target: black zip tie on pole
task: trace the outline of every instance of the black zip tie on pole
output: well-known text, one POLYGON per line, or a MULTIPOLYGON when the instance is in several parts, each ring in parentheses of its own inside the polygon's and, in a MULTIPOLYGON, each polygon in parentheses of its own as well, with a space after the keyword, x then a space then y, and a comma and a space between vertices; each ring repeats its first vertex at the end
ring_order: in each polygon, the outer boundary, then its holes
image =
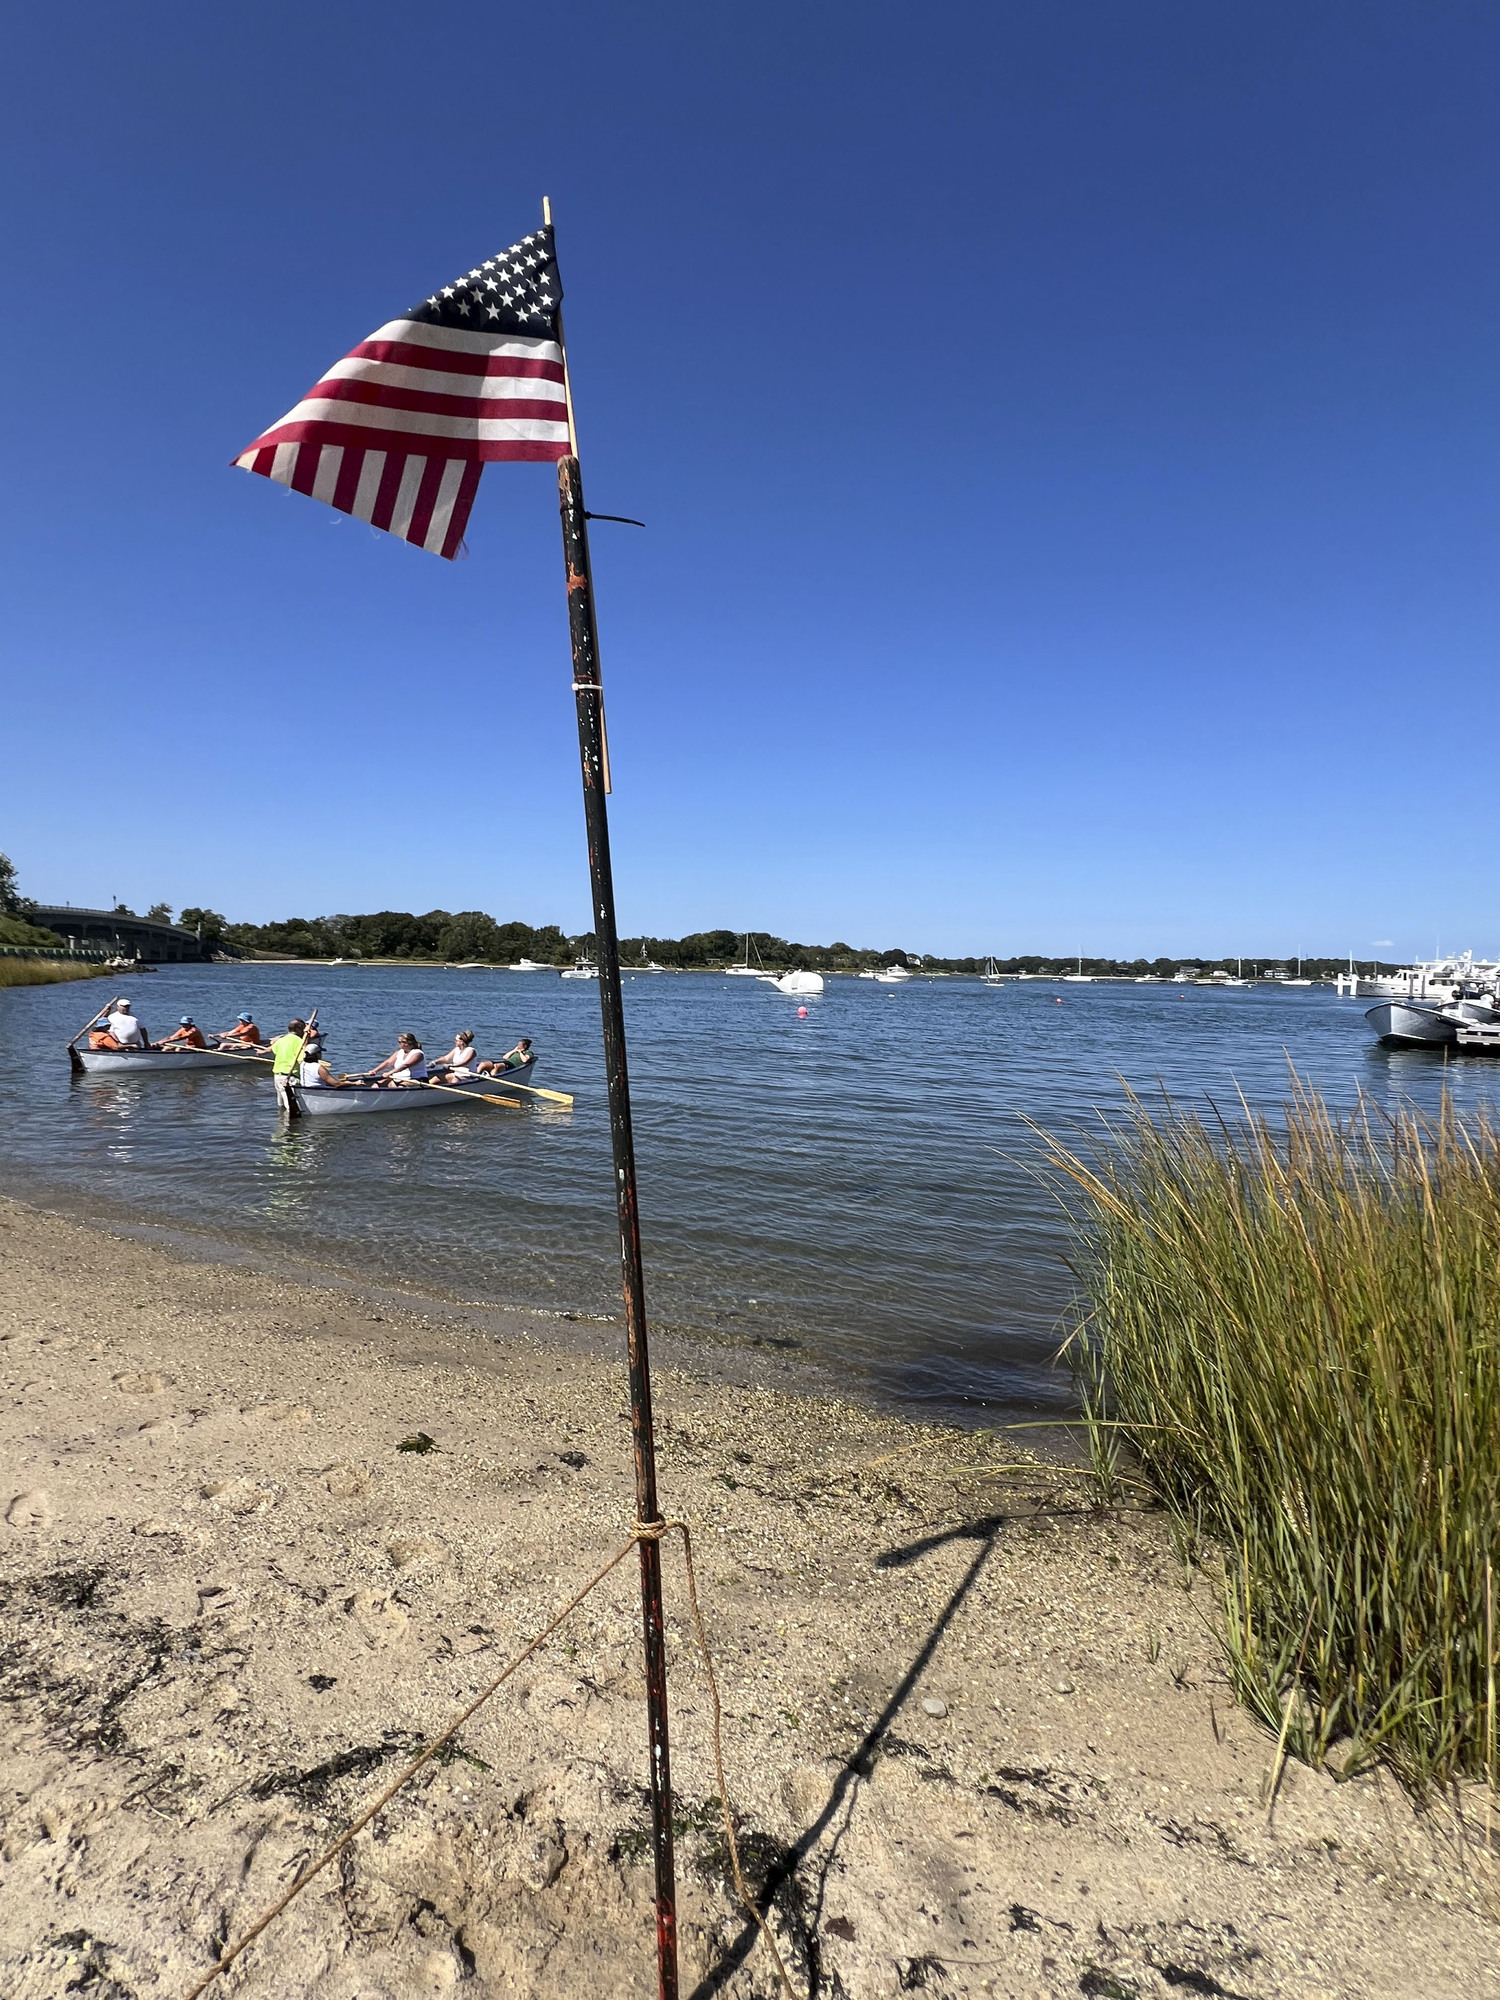
POLYGON ((646 524, 631 517, 624 517, 607 514, 594 513, 585 510, 584 516, 585 520, 598 520, 614 522, 645 528, 646 524))

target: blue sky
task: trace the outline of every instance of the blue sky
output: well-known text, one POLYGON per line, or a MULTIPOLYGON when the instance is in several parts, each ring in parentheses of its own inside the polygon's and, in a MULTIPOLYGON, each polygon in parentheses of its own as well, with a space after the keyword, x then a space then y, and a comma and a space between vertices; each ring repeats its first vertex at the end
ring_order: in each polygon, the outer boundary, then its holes
POLYGON ((208 904, 241 918, 439 904, 583 928, 588 898, 552 471, 491 467, 469 525, 470 560, 449 566, 227 465, 341 353, 416 298, 529 230, 553 197, 589 504, 650 525, 595 529, 622 928, 668 935, 718 923, 912 950, 1147 952, 1500 948, 1494 865, 1500 17, 1490 5, 1012 4, 500 7, 280 4, 210 9, 31 8, 11 24, 0 134, 6 172, 1 666, 7 723, 0 838, 38 898, 208 904))

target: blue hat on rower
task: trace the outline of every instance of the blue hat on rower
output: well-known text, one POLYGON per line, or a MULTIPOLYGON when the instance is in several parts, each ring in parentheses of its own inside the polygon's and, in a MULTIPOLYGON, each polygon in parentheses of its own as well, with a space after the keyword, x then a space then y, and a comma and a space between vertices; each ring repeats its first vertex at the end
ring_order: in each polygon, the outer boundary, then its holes
POLYGON ((249 1012, 242 1012, 238 1017, 239 1022, 244 1023, 250 1023, 253 1017, 249 1012))
POLYGON ((180 1025, 185 1026, 190 1026, 195 1025, 192 1017, 186 1016, 180 1018, 180 1025))

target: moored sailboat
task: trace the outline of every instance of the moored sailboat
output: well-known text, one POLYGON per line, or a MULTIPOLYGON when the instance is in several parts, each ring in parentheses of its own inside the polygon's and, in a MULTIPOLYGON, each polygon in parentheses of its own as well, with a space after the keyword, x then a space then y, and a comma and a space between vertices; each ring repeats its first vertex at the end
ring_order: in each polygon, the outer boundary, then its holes
POLYGON ((759 978, 766 976, 764 967, 758 948, 752 946, 752 938, 750 933, 745 933, 744 954, 743 960, 723 967, 724 976, 759 978), (752 950, 754 951, 754 963, 750 962, 752 950))

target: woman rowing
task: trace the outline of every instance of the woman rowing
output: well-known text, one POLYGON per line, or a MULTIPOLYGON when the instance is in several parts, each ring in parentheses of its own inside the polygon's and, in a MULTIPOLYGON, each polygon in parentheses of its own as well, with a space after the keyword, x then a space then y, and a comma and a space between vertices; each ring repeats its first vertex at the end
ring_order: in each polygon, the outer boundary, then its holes
POLYGON ((474 1046, 474 1031, 465 1029, 456 1033, 453 1049, 430 1065, 431 1071, 453 1082, 469 1080, 476 1074, 477 1053, 474 1046))
POLYGON ((417 1036, 404 1031, 398 1037, 398 1046, 391 1054, 367 1073, 368 1079, 379 1084, 382 1080, 389 1086, 402 1086, 425 1081, 428 1073, 427 1063, 417 1036))
POLYGON ((316 1039, 310 1039, 304 1044, 299 1069, 299 1082, 304 1087, 319 1087, 342 1088, 347 1087, 342 1080, 332 1072, 324 1057, 322 1043, 316 1039))

